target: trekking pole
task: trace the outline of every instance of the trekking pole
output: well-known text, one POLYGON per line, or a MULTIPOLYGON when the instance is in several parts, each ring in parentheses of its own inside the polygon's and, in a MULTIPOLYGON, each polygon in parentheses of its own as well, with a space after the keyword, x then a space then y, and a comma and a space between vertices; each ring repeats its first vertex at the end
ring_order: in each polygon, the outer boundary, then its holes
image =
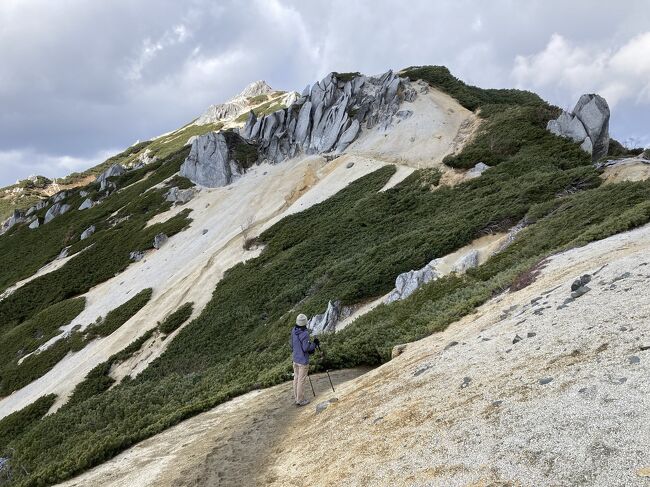
POLYGON ((315 399, 315 392, 313 386, 313 384, 310 377, 309 378, 309 374, 307 377, 308 377, 312 391, 314 397, 315 399))
MULTIPOLYGON (((329 373, 329 369, 326 368, 326 373, 328 377, 329 381, 331 387, 333 392, 335 392, 331 378, 329 373)), ((318 350, 320 351, 323 362, 325 362, 325 354, 320 345, 317 346, 318 350)))

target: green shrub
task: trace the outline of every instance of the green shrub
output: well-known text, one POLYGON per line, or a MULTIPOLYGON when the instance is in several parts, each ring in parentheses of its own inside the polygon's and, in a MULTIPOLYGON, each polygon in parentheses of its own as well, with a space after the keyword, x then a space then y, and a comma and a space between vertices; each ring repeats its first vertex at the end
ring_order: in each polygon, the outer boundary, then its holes
POLYGON ((145 306, 150 299, 153 291, 151 288, 146 288, 121 305, 107 313, 106 317, 102 320, 87 327, 85 331, 86 340, 110 335, 138 312, 141 308, 145 306))
POLYGON ((40 419, 47 413, 54 403, 56 399, 56 395, 50 394, 39 398, 31 404, 20 410, 6 416, 0 420, 0 456, 5 456, 11 453, 5 448, 15 439, 25 433, 34 423, 40 419))
POLYGON ((158 329, 165 334, 169 334, 175 330, 186 321, 188 320, 192 313, 193 309, 193 302, 187 302, 179 307, 178 309, 167 316, 162 323, 158 324, 158 329))

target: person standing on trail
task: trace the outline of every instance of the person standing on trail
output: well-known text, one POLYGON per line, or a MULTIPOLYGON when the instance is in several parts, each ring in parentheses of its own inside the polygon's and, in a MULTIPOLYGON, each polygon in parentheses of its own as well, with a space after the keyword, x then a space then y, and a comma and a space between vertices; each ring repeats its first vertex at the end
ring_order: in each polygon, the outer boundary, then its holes
POLYGON ((293 393, 296 406, 304 406, 310 402, 304 397, 305 385, 308 376, 309 362, 309 356, 314 353, 319 344, 319 340, 316 336, 311 343, 308 329, 307 328, 308 320, 305 314, 299 314, 296 320, 296 324, 292 330, 291 335, 291 343, 294 375, 293 378, 293 393))

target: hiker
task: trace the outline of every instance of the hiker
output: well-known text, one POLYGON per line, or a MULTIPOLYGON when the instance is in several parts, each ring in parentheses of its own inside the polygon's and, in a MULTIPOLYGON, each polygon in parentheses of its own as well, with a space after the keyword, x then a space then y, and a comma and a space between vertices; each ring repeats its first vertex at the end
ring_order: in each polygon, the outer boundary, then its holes
POLYGON ((299 314, 296 320, 296 324, 291 333, 291 346, 292 350, 294 375, 293 380, 293 393, 296 406, 303 406, 309 403, 309 400, 305 399, 304 395, 305 385, 308 377, 309 361, 309 355, 313 354, 320 343, 316 336, 311 343, 308 329, 307 328, 308 320, 305 314, 299 314))

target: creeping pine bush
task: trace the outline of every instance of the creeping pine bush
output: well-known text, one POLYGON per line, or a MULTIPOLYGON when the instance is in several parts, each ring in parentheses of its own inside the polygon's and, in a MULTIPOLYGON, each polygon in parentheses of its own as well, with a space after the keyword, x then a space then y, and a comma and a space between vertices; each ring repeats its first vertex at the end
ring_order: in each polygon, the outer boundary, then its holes
POLYGON ((22 409, 0 419, 0 456, 6 457, 11 455, 11 451, 8 447, 14 439, 18 437, 27 429, 47 413, 56 400, 56 395, 50 394, 41 397, 31 404, 22 409))
MULTIPOLYGON (((108 313, 105 318, 87 327, 83 332, 75 330, 65 337, 61 338, 44 350, 28 356, 20 363, 16 360, 9 362, 1 369, 0 382, 0 394, 5 395, 21 388, 48 372, 71 351, 78 351, 84 348, 88 342, 96 338, 110 335, 129 319, 149 301, 153 290, 148 287, 126 302, 108 313)), ((59 326, 69 323, 83 308, 85 298, 78 298, 69 302, 64 302, 70 310, 59 326), (76 311, 74 317, 69 313, 76 311)), ((58 305, 54 305, 36 317, 44 315, 51 308, 56 308, 58 305)), ((13 329, 10 333, 21 330, 23 325, 13 329)))
POLYGON ((187 302, 182 305, 175 311, 170 314, 158 325, 158 329, 165 334, 170 334, 186 321, 188 320, 192 313, 194 302, 187 302))
POLYGON ((450 187, 437 187, 439 177, 433 172, 420 171, 390 190, 380 192, 395 170, 386 166, 355 181, 334 196, 302 212, 286 217, 261 234, 262 254, 228 270, 200 315, 181 329, 163 354, 138 376, 106 390, 106 368, 96 371, 99 378, 91 392, 25 430, 13 443, 17 453, 11 461, 15 471, 30 472, 15 481, 25 485, 41 485, 62 480, 107 459, 132 444, 197 413, 254 388, 273 385, 287 379, 291 368, 286 338, 297 313, 322 313, 330 299, 339 299, 346 305, 362 303, 389 292, 398 273, 419 268, 434 258, 451 253, 494 228, 507 228, 526 216, 533 222, 507 250, 462 276, 449 276, 427 285, 403 301, 380 306, 338 334, 324 337, 329 363, 314 366, 343 367, 378 364, 388 359, 393 345, 435 333, 511 285, 517 276, 551 253, 642 224, 650 220, 650 182, 602 185, 589 160, 568 141, 538 131, 555 111, 534 94, 513 90, 483 90, 465 85, 440 67, 407 69, 408 77, 426 79, 484 117, 481 134, 450 163, 465 168, 482 160, 494 165, 478 178, 450 187))

